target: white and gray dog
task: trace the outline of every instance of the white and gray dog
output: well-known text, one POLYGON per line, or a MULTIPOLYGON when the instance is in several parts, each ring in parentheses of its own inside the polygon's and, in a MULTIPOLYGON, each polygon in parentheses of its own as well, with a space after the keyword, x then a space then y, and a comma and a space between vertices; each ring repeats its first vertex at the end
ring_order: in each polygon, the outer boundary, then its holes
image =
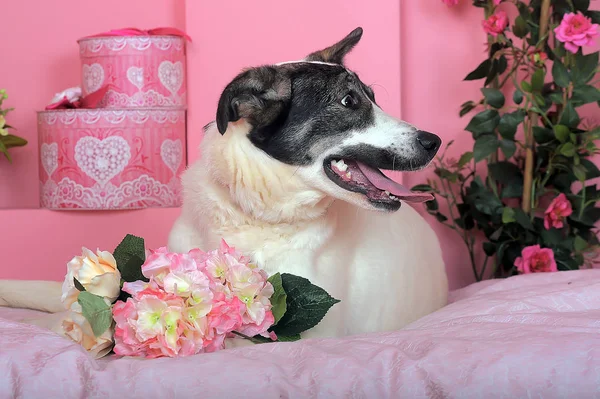
MULTIPOLYGON (((169 246, 172 251, 216 248, 222 238, 250 257, 269 273, 286 272, 306 277, 341 301, 333 307, 319 325, 305 333, 303 337, 327 337, 398 329, 446 304, 448 287, 444 264, 438 239, 428 224, 408 203, 426 200, 427 195, 412 192, 384 175, 381 170, 414 171, 427 166, 440 148, 441 138, 387 115, 376 103, 373 91, 343 64, 344 57, 360 40, 363 29, 357 28, 341 41, 302 60, 246 69, 223 90, 214 122, 205 127, 201 159, 190 167, 182 177, 185 195, 183 209, 170 234, 169 246)), ((1 281, 0 286, 0 304, 53 311, 60 310, 60 283, 1 281)))

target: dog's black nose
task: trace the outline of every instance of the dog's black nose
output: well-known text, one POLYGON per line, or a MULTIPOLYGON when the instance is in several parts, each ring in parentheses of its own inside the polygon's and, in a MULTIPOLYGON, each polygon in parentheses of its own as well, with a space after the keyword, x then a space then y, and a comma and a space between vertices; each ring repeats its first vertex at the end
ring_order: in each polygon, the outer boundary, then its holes
POLYGON ((441 139, 436 135, 428 132, 422 131, 417 131, 417 140, 422 147, 429 153, 436 153, 439 148, 441 144, 441 139))

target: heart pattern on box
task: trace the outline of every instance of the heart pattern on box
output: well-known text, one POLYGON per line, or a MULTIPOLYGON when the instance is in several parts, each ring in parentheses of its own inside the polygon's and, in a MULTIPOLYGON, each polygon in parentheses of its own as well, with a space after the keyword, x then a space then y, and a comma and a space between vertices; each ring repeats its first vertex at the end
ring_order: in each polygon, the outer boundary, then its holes
POLYGON ((160 155, 165 165, 175 174, 177 173, 182 162, 183 156, 183 148, 182 143, 180 139, 175 140, 165 139, 161 145, 160 155))
POLYGON ((179 61, 173 63, 169 61, 164 61, 159 64, 158 73, 159 79, 162 85, 166 88, 174 95, 176 95, 182 86, 183 82, 183 64, 179 61))
POLYGON ((48 177, 51 177, 58 167, 58 143, 52 143, 48 144, 44 142, 41 146, 40 152, 41 162, 44 169, 48 175, 48 177))
POLYGON ((95 63, 90 65, 86 64, 83 65, 82 77, 83 83, 84 93, 87 94, 92 93, 100 89, 104 82, 105 75, 103 67, 99 63, 95 63))
POLYGON ((144 84, 144 68, 140 67, 133 67, 133 66, 128 68, 127 73, 127 77, 129 81, 130 82, 140 90, 143 88, 144 84))
POLYGON ((127 165, 131 157, 131 150, 127 141, 123 138, 119 136, 111 136, 101 140, 97 138, 88 136, 80 138, 75 147, 75 153, 74 157, 78 166, 83 172, 102 186, 109 182, 113 178, 123 171, 127 165))

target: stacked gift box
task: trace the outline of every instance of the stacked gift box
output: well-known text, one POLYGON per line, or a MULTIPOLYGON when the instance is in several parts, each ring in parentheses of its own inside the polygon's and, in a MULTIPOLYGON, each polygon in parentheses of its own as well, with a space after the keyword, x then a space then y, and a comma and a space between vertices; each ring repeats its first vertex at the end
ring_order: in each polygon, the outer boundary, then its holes
POLYGON ((126 29, 88 37, 79 40, 81 66, 81 86, 59 94, 54 103, 38 114, 38 126, 40 165, 41 207, 53 209, 79 209, 98 210, 180 206, 182 193, 179 176, 186 166, 186 42, 189 38, 172 28, 160 28, 150 31, 126 29))

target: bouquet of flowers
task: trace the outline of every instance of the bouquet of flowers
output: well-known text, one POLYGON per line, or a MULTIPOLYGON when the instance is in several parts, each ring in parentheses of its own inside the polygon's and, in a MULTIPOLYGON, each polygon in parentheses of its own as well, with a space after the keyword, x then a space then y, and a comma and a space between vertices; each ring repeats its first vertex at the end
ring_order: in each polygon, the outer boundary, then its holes
POLYGON ((15 110, 11 108, 2 109, 2 102, 8 98, 8 96, 5 89, 0 89, 0 153, 4 154, 4 155, 9 162, 11 162, 11 158, 8 150, 13 147, 18 147, 25 146, 28 142, 24 139, 15 135, 9 134, 9 130, 14 128, 6 123, 6 116, 9 112, 15 110))
POLYGON ((63 284, 62 301, 69 314, 62 322, 62 332, 98 358, 113 351, 118 355, 153 358, 185 356, 224 349, 225 338, 236 337, 259 343, 299 340, 300 333, 317 325, 333 305, 339 301, 306 279, 289 274, 276 274, 269 276, 223 240, 219 249, 208 252, 195 249, 187 253, 171 253, 165 248, 145 250, 144 239, 128 234, 113 253, 99 250, 95 253, 83 247, 82 256, 75 256, 68 264, 68 270, 63 284))

